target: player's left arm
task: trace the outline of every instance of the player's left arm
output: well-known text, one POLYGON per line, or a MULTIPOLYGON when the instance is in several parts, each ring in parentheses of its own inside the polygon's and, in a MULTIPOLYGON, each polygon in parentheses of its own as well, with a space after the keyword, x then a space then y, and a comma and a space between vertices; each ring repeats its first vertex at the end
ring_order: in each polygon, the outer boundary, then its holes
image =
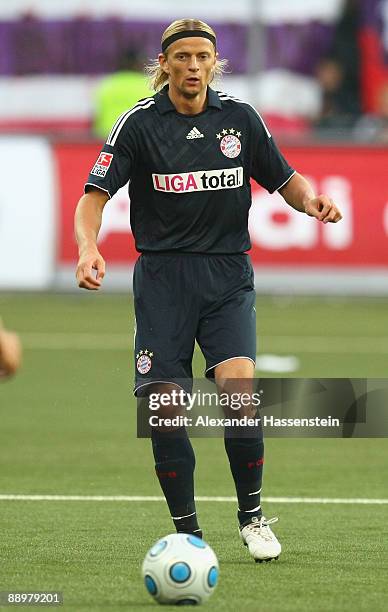
POLYGON ((288 204, 300 212, 304 212, 308 215, 316 218, 324 223, 336 223, 342 219, 342 215, 339 209, 332 199, 326 195, 320 195, 316 196, 310 184, 302 175, 295 173, 285 185, 279 189, 279 192, 288 204))

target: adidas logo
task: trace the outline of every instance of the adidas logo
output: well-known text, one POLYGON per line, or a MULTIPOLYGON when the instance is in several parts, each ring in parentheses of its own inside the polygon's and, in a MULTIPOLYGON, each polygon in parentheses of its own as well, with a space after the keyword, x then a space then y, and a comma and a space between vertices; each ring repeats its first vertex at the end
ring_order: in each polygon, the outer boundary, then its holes
POLYGON ((191 139, 202 138, 205 136, 195 127, 187 134, 186 139, 191 139))

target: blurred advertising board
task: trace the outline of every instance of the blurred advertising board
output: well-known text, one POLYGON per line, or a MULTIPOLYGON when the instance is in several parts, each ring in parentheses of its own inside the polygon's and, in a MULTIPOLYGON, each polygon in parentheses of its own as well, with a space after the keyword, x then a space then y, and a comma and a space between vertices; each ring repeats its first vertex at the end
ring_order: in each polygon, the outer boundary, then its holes
POLYGON ((55 202, 52 151, 49 143, 45 139, 24 137, 16 138, 0 137, 0 164, 2 180, 0 182, 0 289, 43 289, 51 283, 55 267, 55 202))
MULTIPOLYGON (((278 193, 271 195, 252 182, 253 203, 250 214, 250 231, 252 242, 251 257, 255 267, 267 267, 283 269, 301 267, 313 270, 322 267, 364 270, 380 268, 388 270, 388 150, 380 148, 365 148, 320 146, 283 148, 283 152, 291 164, 311 181, 318 193, 327 193, 339 206, 343 212, 343 219, 340 223, 324 225, 295 211, 286 204, 278 193)), ((77 258, 77 251, 73 235, 73 218, 75 206, 81 194, 88 172, 98 155, 99 146, 94 144, 57 144, 54 148, 56 157, 60 203, 58 256, 60 265, 74 265, 77 258)), ((133 264, 137 256, 132 235, 129 229, 129 202, 125 186, 112 199, 105 208, 99 242, 102 253, 110 264, 124 265, 133 264)))

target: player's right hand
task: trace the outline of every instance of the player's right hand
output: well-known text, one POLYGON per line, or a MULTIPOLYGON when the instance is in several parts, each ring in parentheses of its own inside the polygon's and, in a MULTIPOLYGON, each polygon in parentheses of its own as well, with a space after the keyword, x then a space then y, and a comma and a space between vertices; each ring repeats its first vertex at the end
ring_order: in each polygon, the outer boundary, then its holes
POLYGON ((102 280, 105 274, 105 262, 97 249, 95 250, 86 252, 81 254, 77 265, 76 276, 79 287, 90 290, 97 290, 101 287, 102 280))

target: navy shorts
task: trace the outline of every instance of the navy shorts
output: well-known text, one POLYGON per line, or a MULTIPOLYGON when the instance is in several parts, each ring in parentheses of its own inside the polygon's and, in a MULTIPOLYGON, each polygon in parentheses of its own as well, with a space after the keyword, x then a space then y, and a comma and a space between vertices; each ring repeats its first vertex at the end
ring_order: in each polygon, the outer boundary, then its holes
POLYGON ((143 253, 135 264, 133 286, 136 321, 135 348, 135 394, 151 383, 185 381, 181 386, 190 392, 192 381, 192 361, 196 340, 206 360, 206 377, 214 378, 214 368, 222 362, 238 357, 244 357, 256 362, 256 324, 254 275, 249 256, 245 254, 223 255, 212 255, 181 253, 143 253))

